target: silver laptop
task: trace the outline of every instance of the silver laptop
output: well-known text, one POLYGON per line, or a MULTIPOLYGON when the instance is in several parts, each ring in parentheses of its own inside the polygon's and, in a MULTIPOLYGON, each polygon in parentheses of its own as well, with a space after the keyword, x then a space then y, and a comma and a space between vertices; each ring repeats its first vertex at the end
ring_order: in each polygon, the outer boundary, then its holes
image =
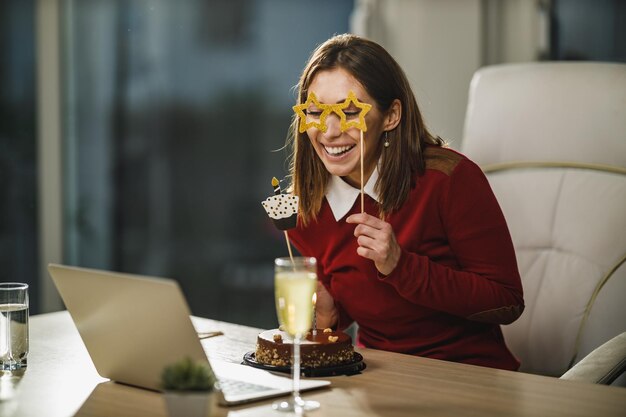
MULTIPOLYGON (((164 367, 186 356, 209 364, 218 380, 220 388, 220 404, 232 405, 290 393, 292 385, 291 379, 247 366, 218 360, 209 361, 191 321, 189 308, 177 282, 173 280, 50 264, 48 270, 78 330, 98 373, 103 377, 122 383, 154 390, 160 390, 160 376, 164 367)), ((301 380, 301 390, 309 390, 330 385, 330 381, 318 380, 301 380)))

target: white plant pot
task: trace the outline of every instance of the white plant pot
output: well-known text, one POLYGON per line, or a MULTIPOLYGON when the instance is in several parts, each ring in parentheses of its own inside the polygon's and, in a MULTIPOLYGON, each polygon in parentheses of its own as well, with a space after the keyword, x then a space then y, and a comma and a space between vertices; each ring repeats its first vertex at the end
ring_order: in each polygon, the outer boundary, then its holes
POLYGON ((167 391, 162 394, 164 395, 169 417, 206 417, 211 415, 214 405, 214 392, 173 391, 167 391))

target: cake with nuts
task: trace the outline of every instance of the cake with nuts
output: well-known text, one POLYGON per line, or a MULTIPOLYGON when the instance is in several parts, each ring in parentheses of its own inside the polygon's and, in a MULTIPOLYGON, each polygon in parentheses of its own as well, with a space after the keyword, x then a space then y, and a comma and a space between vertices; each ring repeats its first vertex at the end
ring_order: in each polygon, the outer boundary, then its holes
MULTIPOLYGON (((315 368, 334 366, 354 362, 354 352, 351 337, 346 333, 329 329, 318 329, 316 333, 308 332, 306 336, 301 342, 301 366, 315 368)), ((291 338, 287 333, 278 329, 263 331, 258 335, 255 356, 256 361, 261 364, 276 366, 291 366, 293 345, 291 338)))

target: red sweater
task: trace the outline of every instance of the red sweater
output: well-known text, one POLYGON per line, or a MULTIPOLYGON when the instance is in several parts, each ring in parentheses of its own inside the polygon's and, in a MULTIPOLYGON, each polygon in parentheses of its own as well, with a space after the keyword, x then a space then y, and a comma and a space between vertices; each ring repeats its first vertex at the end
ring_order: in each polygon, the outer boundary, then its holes
MULTIPOLYGON (((354 225, 346 223, 344 218, 360 211, 360 200, 356 201, 347 216, 336 221, 325 199, 317 218, 306 227, 299 226, 289 232, 290 238, 303 256, 315 256, 318 261, 318 276, 333 297, 340 316, 338 328, 346 328, 353 320, 359 324, 358 342, 360 346, 511 370, 517 370, 520 364, 507 349, 499 325, 509 323, 518 318, 524 308, 521 283, 511 238, 502 212, 484 175, 478 166, 460 154, 449 149, 429 146, 425 151, 426 169, 424 175, 415 177, 415 184, 402 208, 388 215, 385 220, 391 224, 403 253, 398 264, 389 276, 380 275, 371 260, 358 256, 354 225)), ((367 213, 378 217, 379 210, 376 201, 366 195, 365 208, 367 213)))

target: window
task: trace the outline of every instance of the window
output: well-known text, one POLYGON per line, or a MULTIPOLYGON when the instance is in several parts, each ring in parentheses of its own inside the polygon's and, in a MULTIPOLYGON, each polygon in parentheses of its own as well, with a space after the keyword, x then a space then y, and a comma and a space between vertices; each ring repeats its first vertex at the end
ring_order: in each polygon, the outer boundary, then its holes
POLYGON ((66 262, 77 265, 174 278, 180 282, 194 314, 258 327, 274 327, 276 322, 273 297, 273 257, 287 255, 283 234, 273 228, 259 202, 273 193, 271 178, 286 176, 285 153, 279 150, 285 143, 295 95, 292 89, 313 47, 334 34, 346 32, 353 1, 238 1, 155 1, 89 2, 73 0, 64 11, 65 91, 66 262))
POLYGON ((39 312, 38 258, 37 219, 38 210, 37 191, 37 166, 35 69, 34 10, 34 1, 24 1, 0 2, 0 195, 2 199, 0 208, 0 281, 10 281, 25 282, 30 285, 30 314, 39 312))

